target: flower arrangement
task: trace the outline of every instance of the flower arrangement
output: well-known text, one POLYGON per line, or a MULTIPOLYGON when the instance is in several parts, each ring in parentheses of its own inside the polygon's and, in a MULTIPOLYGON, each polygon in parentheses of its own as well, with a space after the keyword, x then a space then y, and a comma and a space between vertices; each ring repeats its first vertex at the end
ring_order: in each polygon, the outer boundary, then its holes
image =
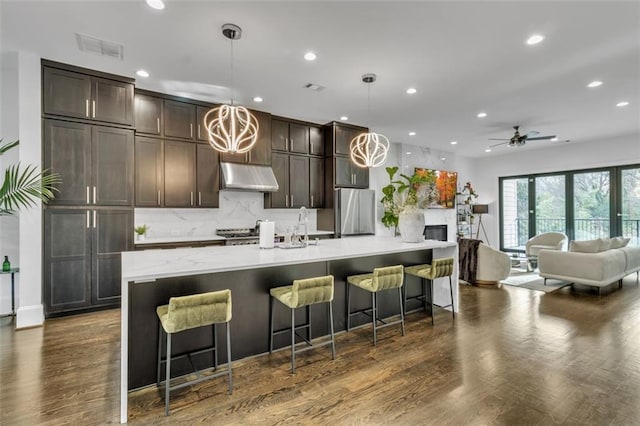
POLYGON ((419 174, 415 173, 411 176, 401 174, 399 175, 402 180, 393 180, 399 169, 397 166, 385 168, 389 176, 390 183, 381 189, 384 195, 381 201, 384 208, 384 214, 382 218, 382 223, 388 228, 397 228, 400 214, 426 208, 429 205, 438 200, 439 196, 435 183, 435 177, 432 175, 419 174))
POLYGON ((474 199, 478 198, 478 195, 473 188, 470 182, 468 181, 463 188, 459 193, 461 195, 466 195, 466 199, 464 201, 465 204, 471 204, 474 199))

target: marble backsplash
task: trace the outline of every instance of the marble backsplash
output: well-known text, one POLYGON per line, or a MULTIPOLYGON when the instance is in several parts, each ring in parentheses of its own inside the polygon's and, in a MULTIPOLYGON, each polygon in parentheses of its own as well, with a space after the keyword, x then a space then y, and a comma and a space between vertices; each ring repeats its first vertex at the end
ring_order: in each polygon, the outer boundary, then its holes
MULTIPOLYGON (((205 237, 214 236, 217 229, 253 227, 258 219, 265 219, 275 222, 275 233, 284 233, 288 227, 296 226, 298 219, 298 209, 264 209, 264 197, 262 193, 254 192, 230 191, 220 191, 220 207, 216 209, 135 208, 135 227, 146 223, 150 228, 147 234, 148 238, 179 237, 183 236, 194 237, 205 237)), ((317 227, 317 219, 316 210, 308 208, 308 231, 315 231, 317 227)))

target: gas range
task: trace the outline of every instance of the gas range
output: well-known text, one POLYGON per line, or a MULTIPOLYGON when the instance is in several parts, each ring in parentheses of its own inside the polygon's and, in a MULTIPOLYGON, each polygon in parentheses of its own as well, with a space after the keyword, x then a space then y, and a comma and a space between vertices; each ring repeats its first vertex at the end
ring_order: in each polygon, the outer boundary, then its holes
POLYGON ((219 229, 215 232, 218 236, 226 238, 225 245, 244 245, 259 244, 259 235, 258 231, 253 228, 235 228, 233 229, 219 229))

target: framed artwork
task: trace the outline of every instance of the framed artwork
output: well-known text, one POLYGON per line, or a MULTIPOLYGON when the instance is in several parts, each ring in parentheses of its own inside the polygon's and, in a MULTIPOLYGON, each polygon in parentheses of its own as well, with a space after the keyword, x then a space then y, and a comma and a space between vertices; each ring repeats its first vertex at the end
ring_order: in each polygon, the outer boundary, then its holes
POLYGON ((427 207, 433 209, 441 208, 452 209, 455 207, 455 200, 457 188, 457 172, 419 168, 415 168, 415 173, 419 175, 430 176, 435 183, 435 188, 438 193, 437 201, 434 202, 427 207))

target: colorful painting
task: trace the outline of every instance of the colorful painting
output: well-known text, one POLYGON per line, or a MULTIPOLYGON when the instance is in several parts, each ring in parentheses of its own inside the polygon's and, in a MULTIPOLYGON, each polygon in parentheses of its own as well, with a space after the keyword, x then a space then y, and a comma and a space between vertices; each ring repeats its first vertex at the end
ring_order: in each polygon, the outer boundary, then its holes
POLYGON ((429 176, 435 183, 435 187, 438 192, 438 197, 437 201, 429 205, 428 208, 454 208, 457 188, 457 172, 428 169, 419 168, 415 168, 415 174, 429 176))

